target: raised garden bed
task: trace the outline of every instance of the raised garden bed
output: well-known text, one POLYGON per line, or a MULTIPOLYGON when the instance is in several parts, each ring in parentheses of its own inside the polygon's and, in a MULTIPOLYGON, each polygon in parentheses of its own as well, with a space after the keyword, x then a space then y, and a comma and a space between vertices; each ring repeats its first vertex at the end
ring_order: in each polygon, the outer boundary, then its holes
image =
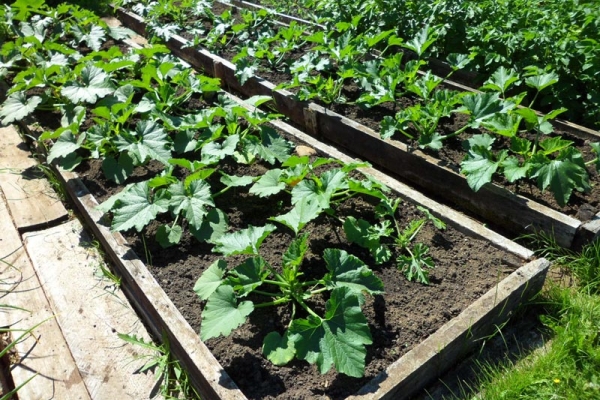
MULTIPOLYGON (((451 366, 480 338, 494 331, 494 327, 505 320, 513 307, 539 290, 543 282, 548 264, 544 259, 526 262, 531 256, 530 252, 457 213, 426 198, 415 191, 374 170, 367 170, 402 195, 405 199, 427 207, 465 235, 462 239, 444 235, 450 241, 445 245, 452 247, 462 242, 467 246, 457 250, 463 254, 471 246, 485 246, 479 250, 473 247, 465 258, 466 263, 478 251, 497 255, 496 245, 505 251, 500 268, 492 271, 492 286, 487 292, 475 288, 474 295, 475 301, 465 309, 457 305, 464 302, 453 298, 451 309, 435 311, 426 307, 427 319, 435 321, 442 326, 424 334, 429 338, 404 349, 394 338, 394 332, 413 329, 422 330, 424 326, 401 328, 383 325, 379 327, 383 334, 391 334, 386 345, 378 351, 403 353, 402 357, 390 364, 370 381, 365 378, 366 382, 355 394, 360 398, 407 398, 451 366), (524 264, 507 276, 513 263, 524 264), (496 286, 493 276, 503 276, 496 286)), ((173 294, 183 293, 183 299, 175 300, 184 305, 183 312, 187 317, 192 313, 191 308, 200 308, 200 304, 185 295, 185 290, 189 293, 196 277, 191 267, 182 265, 183 259, 172 267, 166 266, 148 268, 136 257, 120 234, 110 232, 103 222, 103 214, 96 210, 97 203, 75 174, 59 171, 73 199, 119 269, 124 278, 125 286, 139 309, 146 317, 157 334, 167 331, 174 352, 182 359, 206 398, 245 398, 197 335, 198 319, 192 326, 173 303, 173 294), (188 275, 187 290, 176 276, 188 275)), ((220 357, 241 364, 237 368, 231 365, 226 368, 241 377, 249 377, 243 383, 246 390, 250 390, 249 398, 275 398, 272 377, 265 367, 266 360, 254 359, 261 378, 256 377, 256 372, 249 376, 243 362, 258 356, 235 357, 256 330, 241 332, 233 343, 234 349, 220 353, 220 357), (252 388, 257 380, 270 382, 258 395, 252 388)), ((386 319, 406 308, 408 302, 414 306, 433 303, 440 293, 435 290, 447 290, 475 272, 454 270, 455 278, 435 274, 434 280, 440 279, 430 287, 422 287, 416 292, 427 296, 422 299, 387 301, 382 310, 369 301, 369 307, 374 307, 374 326, 377 326, 377 314, 386 319)), ((317 391, 308 392, 308 396, 333 393, 332 398, 346 398, 348 393, 339 388, 352 384, 353 378, 346 378, 330 373, 320 379, 318 374, 309 379, 317 379, 317 391)), ((287 129, 323 154, 351 161, 348 157, 290 128, 287 129)), ((293 374, 288 379, 299 380, 297 368, 306 374, 308 368, 294 364, 292 371, 282 367, 282 374, 293 374)), ((163 264, 171 256, 154 254, 154 264, 163 264)), ((205 265, 197 265, 199 269, 206 268, 209 261, 204 261, 205 265)), ((281 382, 276 388, 286 387, 288 382, 281 382)), ((204 257, 199 253, 193 260, 200 260, 204 257)), ((284 399, 290 393, 283 392, 284 399)), ((446 302, 440 307, 449 307, 446 302)), ((190 249, 198 246, 190 244, 190 249)))
MULTIPOLYGON (((251 77, 242 86, 235 75, 236 67, 229 61, 203 50, 196 50, 187 46, 188 42, 180 36, 175 35, 167 42, 174 53, 206 72, 220 78, 226 87, 248 96, 259 95, 273 96, 276 109, 300 127, 316 137, 338 144, 357 155, 420 187, 428 193, 456 204, 501 228, 517 234, 532 230, 543 231, 554 235, 558 243, 567 247, 576 247, 598 236, 599 222, 597 199, 591 198, 580 203, 590 205, 581 213, 576 209, 569 215, 523 196, 515 194, 495 184, 486 184, 477 192, 471 191, 465 177, 457 172, 457 166, 446 165, 440 160, 397 140, 382 139, 374 130, 314 103, 300 102, 291 92, 284 90, 275 90, 276 85, 258 77, 251 77)), ((600 137, 597 132, 570 124, 552 121, 556 129, 562 129, 584 141, 598 141, 600 137)), ((129 27, 140 33, 145 33, 146 26, 140 17, 120 8, 118 17, 129 27)))
MULTIPOLYGON (((195 74, 158 48, 128 52, 74 33, 82 28, 62 25, 55 47, 67 54, 80 51, 96 62, 78 64, 74 56, 72 69, 64 65, 54 68, 68 75, 45 100, 46 113, 37 110, 38 122, 45 132, 39 143, 51 146, 47 158, 78 169, 95 195, 103 199, 119 191, 102 209, 113 212, 108 219, 97 209, 97 202, 77 176, 59 169, 60 178, 111 258, 116 262, 131 300, 158 338, 166 334, 173 352, 191 372, 193 381, 205 398, 256 398, 327 395, 334 398, 407 396, 455 362, 479 338, 495 331, 515 305, 540 289, 549 263, 543 259, 533 260, 532 252, 387 176, 354 162, 351 158, 215 89, 215 81, 195 74), (260 354, 262 336, 268 330, 290 333, 286 348, 279 346, 264 354, 276 367, 260 354), (208 315, 224 298, 236 293, 245 300, 227 300, 228 318, 208 315), (318 321, 324 339, 314 344, 302 328, 318 321), (225 261, 241 264, 211 288, 225 261), (260 312, 259 307, 293 302, 300 308, 281 307, 271 314, 260 312), (256 295, 265 295, 277 301, 256 304, 256 295), (133 252, 145 254, 148 269, 133 252), (246 320, 253 300, 257 310, 246 320), (156 232, 155 239, 145 240, 146 234, 156 232), (98 175, 102 169, 113 184, 98 175), (197 326, 208 347, 198 339, 197 326), (79 45, 86 41, 95 51, 79 45)), ((6 104, 27 116, 43 99, 20 91, 6 104)), ((19 66, 34 74, 44 51, 38 39, 39 56, 34 63, 25 56, 19 66)), ((1 112, 6 123, 15 117, 5 107, 1 112)), ((97 33, 108 28, 95 24, 86 28, 97 33)), ((60 10, 71 19, 67 5, 60 10)), ((254 105, 267 99, 253 98, 254 105)))

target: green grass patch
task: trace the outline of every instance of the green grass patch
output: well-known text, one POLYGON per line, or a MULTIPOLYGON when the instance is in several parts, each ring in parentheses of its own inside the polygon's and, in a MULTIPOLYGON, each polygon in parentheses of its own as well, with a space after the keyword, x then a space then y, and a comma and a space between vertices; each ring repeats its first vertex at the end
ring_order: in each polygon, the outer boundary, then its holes
POLYGON ((539 235, 532 238, 539 249, 538 253, 553 261, 555 266, 573 279, 575 284, 568 287, 552 282, 538 301, 546 308, 540 320, 552 333, 545 346, 516 361, 505 361, 499 365, 487 363, 479 366, 477 388, 470 387, 458 398, 468 398, 480 400, 531 399, 575 399, 579 400, 600 399, 600 240, 583 248, 581 252, 574 252, 559 247, 551 238, 539 235), (477 395, 465 395, 475 389, 477 395))

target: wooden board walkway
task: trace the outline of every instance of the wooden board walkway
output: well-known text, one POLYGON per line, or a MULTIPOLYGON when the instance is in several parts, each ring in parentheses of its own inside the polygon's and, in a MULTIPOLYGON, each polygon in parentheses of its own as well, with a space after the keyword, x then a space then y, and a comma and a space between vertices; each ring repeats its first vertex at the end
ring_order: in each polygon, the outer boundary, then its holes
POLYGON ((3 191, 14 222, 20 232, 50 226, 55 223, 66 220, 68 215, 59 197, 54 191, 41 170, 37 168, 38 163, 32 156, 29 150, 13 126, 0 127, 0 136, 2 144, 0 148, 0 187, 3 191))
POLYGON ((143 399, 156 398, 156 379, 153 372, 136 373, 145 363, 152 352, 129 344, 119 338, 118 333, 134 335, 146 341, 150 340, 148 333, 121 291, 97 272, 104 261, 78 220, 60 223, 67 219, 68 213, 44 177, 30 175, 30 171, 37 170, 35 162, 13 128, 0 128, 3 145, 0 149, 0 328, 11 330, 11 339, 17 342, 10 357, 10 377, 16 386, 28 382, 18 392, 20 399, 143 399), (25 334, 22 340, 16 340, 23 331, 32 329, 31 334, 25 334))

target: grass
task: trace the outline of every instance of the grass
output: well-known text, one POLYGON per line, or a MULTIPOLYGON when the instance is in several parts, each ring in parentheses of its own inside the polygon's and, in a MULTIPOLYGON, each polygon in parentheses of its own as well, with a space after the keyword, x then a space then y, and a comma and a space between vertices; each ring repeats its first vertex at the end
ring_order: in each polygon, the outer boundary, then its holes
POLYGON ((118 333, 119 338, 131 344, 151 350, 154 354, 141 357, 146 358, 146 364, 138 371, 141 373, 148 370, 154 370, 155 374, 158 378, 159 392, 162 397, 166 399, 189 399, 187 400, 201 399, 201 397, 191 384, 187 372, 170 351, 170 344, 168 338, 163 334, 162 343, 158 345, 152 342, 147 342, 142 339, 132 335, 118 333))
POLYGON ((484 363, 478 366, 478 381, 474 387, 464 388, 463 393, 455 398, 478 400, 539 399, 562 399, 585 400, 600 399, 600 240, 583 248, 581 252, 574 252, 560 248, 551 238, 538 235, 528 239, 534 239, 535 248, 539 248, 538 254, 547 258, 555 263, 554 267, 567 276, 572 278, 572 284, 567 286, 556 282, 550 282, 538 301, 545 309, 540 318, 543 324, 551 333, 549 341, 541 348, 516 361, 505 361, 499 364, 484 363))

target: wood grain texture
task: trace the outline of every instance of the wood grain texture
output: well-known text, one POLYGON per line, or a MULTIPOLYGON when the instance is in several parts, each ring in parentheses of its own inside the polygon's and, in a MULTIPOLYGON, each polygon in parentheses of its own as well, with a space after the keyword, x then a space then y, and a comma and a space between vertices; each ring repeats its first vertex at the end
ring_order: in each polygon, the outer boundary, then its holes
MULTIPOLYGON (((8 211, 7 204, 0 188, 0 305, 0 326, 12 329, 29 329, 39 324, 26 339, 18 343, 15 348, 19 361, 11 367, 11 373, 16 387, 31 378, 33 379, 19 390, 20 399, 51 399, 91 399, 89 394, 56 319, 56 315, 45 296, 35 271, 23 246, 20 237, 8 211)), ((13 341, 22 333, 15 331, 12 335, 13 341)))
POLYGON ((47 227, 60 221, 66 220, 68 214, 59 197, 52 188, 44 175, 36 168, 38 164, 29 151, 13 125, 0 128, 0 138, 2 138, 2 146, 0 146, 0 185, 6 198, 14 223, 21 232, 41 227, 47 227))
POLYGON ((123 295, 109 280, 98 277, 98 268, 104 261, 77 219, 46 230, 23 234, 23 241, 50 304, 56 313, 56 317, 84 383, 93 399, 142 399, 155 398, 152 394, 156 383, 153 372, 137 373, 147 360, 143 358, 154 354, 151 350, 129 344, 118 337, 118 333, 133 335, 145 341, 151 340, 144 326, 123 295))

